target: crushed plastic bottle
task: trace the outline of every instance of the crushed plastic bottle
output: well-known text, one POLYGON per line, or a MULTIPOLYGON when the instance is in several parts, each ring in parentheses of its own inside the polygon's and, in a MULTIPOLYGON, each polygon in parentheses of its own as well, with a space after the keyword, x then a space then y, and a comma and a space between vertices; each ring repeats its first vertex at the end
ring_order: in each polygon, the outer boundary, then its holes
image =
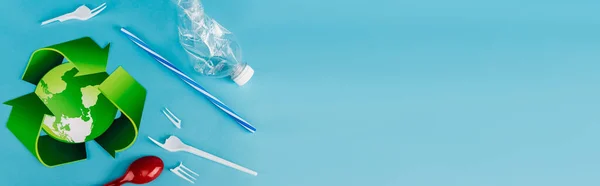
POLYGON ((205 13, 200 0, 174 0, 178 7, 178 15, 179 21, 178 25, 179 39, 182 46, 188 54, 194 71, 206 76, 221 78, 229 76, 237 84, 241 86, 248 82, 254 74, 254 70, 246 63, 242 61, 241 50, 233 34, 205 13))

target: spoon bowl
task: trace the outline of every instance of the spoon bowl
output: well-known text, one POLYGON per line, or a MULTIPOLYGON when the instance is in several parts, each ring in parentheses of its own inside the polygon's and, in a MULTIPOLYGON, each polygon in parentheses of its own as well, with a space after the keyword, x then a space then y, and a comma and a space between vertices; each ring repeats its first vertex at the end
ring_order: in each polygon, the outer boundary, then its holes
POLYGON ((162 172, 164 168, 164 164, 162 160, 158 157, 154 156, 145 156, 134 161, 128 168, 124 175, 104 185, 105 186, 118 186, 122 185, 126 183, 143 184, 148 183, 156 179, 162 172))

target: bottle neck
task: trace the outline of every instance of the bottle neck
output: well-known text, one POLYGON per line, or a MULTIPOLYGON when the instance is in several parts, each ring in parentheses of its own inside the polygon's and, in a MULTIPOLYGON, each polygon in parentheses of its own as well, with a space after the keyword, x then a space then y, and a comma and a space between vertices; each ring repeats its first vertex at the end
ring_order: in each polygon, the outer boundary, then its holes
POLYGON ((233 68, 233 69, 231 73, 231 78, 235 78, 234 79, 238 77, 242 72, 244 68, 245 68, 247 64, 243 63, 245 64, 236 64, 233 68))

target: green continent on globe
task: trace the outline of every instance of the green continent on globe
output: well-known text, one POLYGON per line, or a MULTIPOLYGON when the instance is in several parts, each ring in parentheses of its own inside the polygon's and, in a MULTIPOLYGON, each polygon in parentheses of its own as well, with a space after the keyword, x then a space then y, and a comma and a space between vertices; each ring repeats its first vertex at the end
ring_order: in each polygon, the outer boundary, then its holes
POLYGON ((103 73, 81 76, 75 76, 78 72, 73 63, 68 62, 57 66, 44 75, 35 90, 35 93, 55 116, 45 115, 43 121, 42 127, 47 134, 57 140, 68 143, 81 143, 92 140, 104 133, 111 125, 117 112, 117 108, 102 94, 98 88, 101 83, 109 74, 103 73))

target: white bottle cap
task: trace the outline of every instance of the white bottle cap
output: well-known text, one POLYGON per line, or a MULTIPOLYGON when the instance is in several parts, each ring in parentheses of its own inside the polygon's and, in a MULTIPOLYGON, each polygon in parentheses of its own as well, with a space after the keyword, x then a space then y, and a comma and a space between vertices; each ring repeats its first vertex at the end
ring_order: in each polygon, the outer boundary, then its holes
POLYGON ((245 66, 237 76, 233 77, 232 78, 233 81, 240 86, 242 86, 248 82, 252 77, 254 73, 254 71, 249 65, 245 65, 245 66))

